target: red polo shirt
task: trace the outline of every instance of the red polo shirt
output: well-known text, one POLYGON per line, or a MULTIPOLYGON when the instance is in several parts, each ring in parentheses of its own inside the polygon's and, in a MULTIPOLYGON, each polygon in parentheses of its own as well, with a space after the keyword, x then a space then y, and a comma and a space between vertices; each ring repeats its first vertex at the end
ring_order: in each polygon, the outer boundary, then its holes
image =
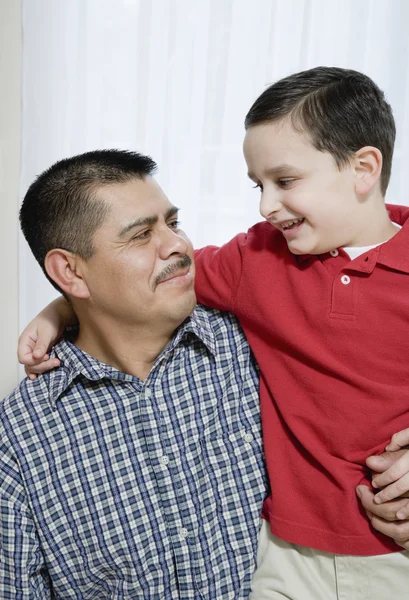
POLYGON ((239 319, 261 369, 260 397, 266 460, 272 491, 264 506, 264 514, 270 523, 272 533, 286 541, 329 552, 357 555, 373 555, 402 550, 389 539, 373 530, 355 494, 355 487, 362 482, 370 485, 365 460, 369 455, 381 453, 393 434, 409 425, 409 208, 389 205, 391 220, 405 225, 392 239, 351 261, 342 249, 318 256, 296 256, 290 253, 283 235, 266 222, 256 224, 245 234, 240 234, 221 248, 207 247, 196 252, 198 302, 235 313, 239 319))

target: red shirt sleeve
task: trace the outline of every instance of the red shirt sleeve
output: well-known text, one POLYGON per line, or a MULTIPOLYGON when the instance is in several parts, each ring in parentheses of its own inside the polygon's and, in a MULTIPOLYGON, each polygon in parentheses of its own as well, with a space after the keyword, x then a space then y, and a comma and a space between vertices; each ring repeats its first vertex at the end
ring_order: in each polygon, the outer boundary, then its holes
POLYGON ((247 235, 242 233, 236 236, 222 247, 208 246, 195 251, 196 273, 196 281, 195 288, 198 302, 217 309, 234 312, 236 292, 240 281, 243 264, 243 251, 245 246, 247 235))

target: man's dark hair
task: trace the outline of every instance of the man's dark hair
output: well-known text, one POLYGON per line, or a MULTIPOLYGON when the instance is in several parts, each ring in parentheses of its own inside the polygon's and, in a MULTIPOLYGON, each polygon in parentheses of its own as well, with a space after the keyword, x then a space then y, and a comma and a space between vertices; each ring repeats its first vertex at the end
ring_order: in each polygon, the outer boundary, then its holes
POLYGON ((134 178, 142 179, 153 174, 158 166, 150 157, 135 152, 116 150, 97 150, 59 161, 38 176, 29 188, 24 198, 20 211, 20 222, 23 233, 35 257, 52 285, 61 291, 48 275, 45 269, 45 257, 50 250, 60 248, 77 254, 86 260, 94 254, 93 235, 109 214, 109 208, 104 202, 96 197, 97 189, 107 184, 126 182, 134 178))
POLYGON ((244 120, 246 129, 252 126, 289 117, 295 130, 308 134, 314 147, 321 151, 328 151, 334 158, 340 170, 355 153, 364 146, 374 146, 382 152, 383 164, 380 182, 382 194, 385 195, 390 178, 396 130, 391 108, 385 99, 384 94, 369 77, 357 71, 333 67, 325 67, 321 66, 295 74, 280 80, 266 89, 253 104, 244 120))

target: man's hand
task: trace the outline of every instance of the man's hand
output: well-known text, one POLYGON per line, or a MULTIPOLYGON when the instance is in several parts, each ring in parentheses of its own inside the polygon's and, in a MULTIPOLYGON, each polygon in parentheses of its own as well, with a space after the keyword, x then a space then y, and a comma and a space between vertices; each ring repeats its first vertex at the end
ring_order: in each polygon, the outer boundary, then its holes
POLYGON ((356 489, 357 494, 364 508, 373 528, 391 538, 400 546, 405 549, 409 550, 409 520, 396 520, 396 515, 401 511, 408 501, 407 498, 403 498, 386 502, 382 504, 377 504, 374 500, 375 496, 371 489, 365 485, 359 485, 356 489))
MULTIPOLYGON (((372 471, 376 473, 372 480, 373 487, 381 490, 374 496, 374 502, 380 504, 401 497, 409 491, 409 451, 403 448, 409 444, 409 428, 395 434, 386 448, 387 452, 379 456, 372 456, 367 459, 366 464, 372 471)), ((405 519, 409 517, 409 500, 397 513, 397 519, 405 519)))

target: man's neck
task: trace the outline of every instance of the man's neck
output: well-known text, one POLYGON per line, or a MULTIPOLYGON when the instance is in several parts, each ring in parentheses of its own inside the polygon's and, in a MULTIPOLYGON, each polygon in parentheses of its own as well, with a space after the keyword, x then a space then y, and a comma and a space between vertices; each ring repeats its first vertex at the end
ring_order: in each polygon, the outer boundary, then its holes
POLYGON ((159 331, 158 327, 137 325, 133 327, 129 325, 104 323, 99 318, 97 326, 95 322, 80 318, 80 327, 79 334, 75 342, 78 347, 101 362, 108 364, 120 371, 137 377, 143 380, 147 378, 156 359, 173 338, 174 331, 159 331))

